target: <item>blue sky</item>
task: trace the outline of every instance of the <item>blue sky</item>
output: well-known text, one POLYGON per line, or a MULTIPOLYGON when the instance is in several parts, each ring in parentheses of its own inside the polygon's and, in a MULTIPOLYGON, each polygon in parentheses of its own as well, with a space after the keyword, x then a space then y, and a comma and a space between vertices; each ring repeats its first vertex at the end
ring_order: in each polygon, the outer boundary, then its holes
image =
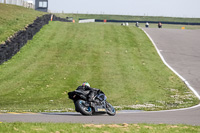
POLYGON ((196 17, 200 18, 200 0, 49 0, 49 11, 61 13, 61 12, 70 13, 78 13, 99 14, 113 14, 126 15, 130 15, 161 16, 182 17, 196 17))

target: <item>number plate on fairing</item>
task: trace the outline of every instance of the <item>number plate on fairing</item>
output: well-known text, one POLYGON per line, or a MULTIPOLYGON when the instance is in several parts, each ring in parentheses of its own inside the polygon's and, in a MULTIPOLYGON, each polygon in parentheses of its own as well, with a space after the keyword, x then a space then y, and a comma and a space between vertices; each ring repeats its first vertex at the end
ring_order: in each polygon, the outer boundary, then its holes
POLYGON ((105 112, 106 110, 102 108, 101 108, 96 109, 100 112, 105 112))

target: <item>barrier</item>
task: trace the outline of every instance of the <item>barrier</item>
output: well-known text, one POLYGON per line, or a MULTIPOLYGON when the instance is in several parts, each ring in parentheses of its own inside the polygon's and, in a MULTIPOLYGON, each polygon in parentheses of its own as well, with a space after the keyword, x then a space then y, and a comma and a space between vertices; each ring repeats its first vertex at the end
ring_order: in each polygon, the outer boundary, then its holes
POLYGON ((95 22, 95 19, 82 19, 84 20, 79 20, 79 23, 88 23, 95 22))
POLYGON ((33 1, 19 0, 0 0, 0 3, 6 4, 10 4, 15 5, 22 6, 26 8, 30 8, 34 9, 35 8, 35 4, 34 6, 33 1))
MULTIPOLYGON (((137 23, 135 22, 143 23, 147 23, 145 22, 157 24, 160 22, 163 24, 171 24, 186 25, 200 25, 200 23, 196 23, 186 22, 175 22, 161 21, 141 21, 127 20, 107 20, 107 22, 111 22, 122 23, 126 22, 131 23, 137 23)), ((104 20, 99 19, 95 19, 95 22, 104 22, 104 20)))
POLYGON ((73 22, 73 20, 69 20, 64 18, 56 17, 58 16, 53 15, 53 21, 57 21, 66 22, 73 22))
MULTIPOLYGON (((32 40, 33 36, 38 32, 39 32, 42 27, 47 24, 48 24, 51 19, 52 14, 46 14, 41 17, 37 17, 37 18, 33 23, 28 25, 24 30, 21 30, 16 33, 11 37, 7 40, 6 40, 4 44, 0 44, 0 64, 1 64, 10 59, 29 41, 27 40, 32 40)), ((57 17, 54 14, 52 20, 55 21, 70 22, 72 21, 63 18, 57 17)))

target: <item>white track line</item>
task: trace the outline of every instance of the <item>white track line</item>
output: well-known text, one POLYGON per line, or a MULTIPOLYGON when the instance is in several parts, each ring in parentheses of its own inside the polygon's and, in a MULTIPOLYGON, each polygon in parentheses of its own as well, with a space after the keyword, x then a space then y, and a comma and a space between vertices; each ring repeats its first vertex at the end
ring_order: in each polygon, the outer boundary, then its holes
MULTIPOLYGON (((177 76, 181 78, 182 81, 186 84, 188 88, 192 90, 195 95, 196 95, 199 100, 200 100, 200 96, 199 95, 196 91, 186 80, 187 79, 185 79, 177 72, 167 63, 157 47, 153 40, 150 36, 144 29, 140 28, 148 37, 151 41, 156 49, 157 52, 165 65, 174 72, 177 76)), ((120 112, 119 110, 118 114, 123 113, 149 113, 156 112, 154 113, 159 112, 167 112, 178 111, 182 111, 196 108, 200 107, 200 104, 187 108, 177 109, 168 110, 154 111, 150 111, 134 112, 120 112)))
MULTIPOLYGON (((123 112, 117 111, 117 114, 123 114, 136 113, 152 113, 165 112, 169 112, 180 111, 191 110, 189 109, 199 108, 200 106, 200 104, 187 108, 177 109, 167 110, 153 111, 142 111, 134 112, 134 109, 132 113, 131 111, 129 112, 123 112)), ((122 109, 122 111, 123 111, 123 110, 122 109)))
MULTIPOLYGON (((148 37, 151 41, 156 49, 157 52, 165 65, 170 69, 180 78, 181 78, 182 81, 186 84, 189 89, 193 91, 193 92, 197 97, 200 101, 200 96, 193 87, 189 84, 187 80, 185 79, 177 72, 166 62, 164 58, 160 52, 160 51, 157 47, 153 40, 150 36, 144 29, 140 28, 148 37)), ((134 112, 120 112, 120 111, 116 113, 120 114, 123 113, 121 114, 128 113, 147 113, 166 112, 178 111, 182 111, 196 108, 200 107, 200 104, 187 108, 177 109, 168 110, 154 111, 150 111, 134 112)))
MULTIPOLYGON (((200 100, 200 96, 196 91, 186 80, 187 79, 185 79, 177 72, 167 63, 157 47, 153 40, 147 32, 141 28, 140 28, 148 37, 151 41, 156 49, 157 52, 165 65, 174 72, 177 76, 181 78, 182 81, 186 84, 188 88, 192 90, 195 95, 196 95, 199 100, 200 100)), ((159 112, 167 112, 178 111, 182 111, 196 108, 200 107, 200 104, 187 108, 177 109, 168 110, 154 111, 149 111, 133 112, 123 112, 117 111, 117 114, 132 113, 149 113, 156 112, 154 113, 159 112)), ((64 112, 67 113, 75 113, 73 112, 64 112)))
POLYGON ((193 92, 197 97, 200 101, 200 96, 194 88, 190 85, 188 81, 184 78, 177 72, 167 63, 162 55, 156 45, 153 40, 150 36, 144 29, 140 28, 141 29, 143 30, 145 34, 146 34, 153 44, 156 49, 157 52, 165 65, 170 69, 180 78, 181 78, 182 81, 186 84, 189 89, 193 91, 193 92))

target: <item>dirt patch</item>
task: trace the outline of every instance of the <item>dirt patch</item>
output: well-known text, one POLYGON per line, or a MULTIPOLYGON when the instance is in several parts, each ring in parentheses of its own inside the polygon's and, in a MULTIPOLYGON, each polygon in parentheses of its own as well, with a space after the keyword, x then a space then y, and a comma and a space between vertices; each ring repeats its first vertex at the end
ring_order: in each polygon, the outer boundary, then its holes
POLYGON ((129 126, 127 123, 123 123, 122 125, 112 124, 113 125, 108 125, 108 127, 115 128, 125 128, 129 126))
MULTIPOLYGON (((115 128, 127 128, 129 125, 126 123, 121 124, 123 125, 113 124, 107 125, 108 126, 106 127, 115 128)), ((106 125, 102 124, 103 125, 91 124, 86 124, 82 126, 85 127, 90 127, 101 128, 106 126, 106 125)))
POLYGON ((82 126, 85 127, 90 127, 101 128, 105 126, 104 124, 100 125, 92 124, 86 124, 82 126))
POLYGON ((138 129, 142 128, 137 124, 133 124, 133 126, 134 126, 138 129))
POLYGON ((149 126, 144 126, 144 128, 149 129, 153 129, 153 127, 149 126))

